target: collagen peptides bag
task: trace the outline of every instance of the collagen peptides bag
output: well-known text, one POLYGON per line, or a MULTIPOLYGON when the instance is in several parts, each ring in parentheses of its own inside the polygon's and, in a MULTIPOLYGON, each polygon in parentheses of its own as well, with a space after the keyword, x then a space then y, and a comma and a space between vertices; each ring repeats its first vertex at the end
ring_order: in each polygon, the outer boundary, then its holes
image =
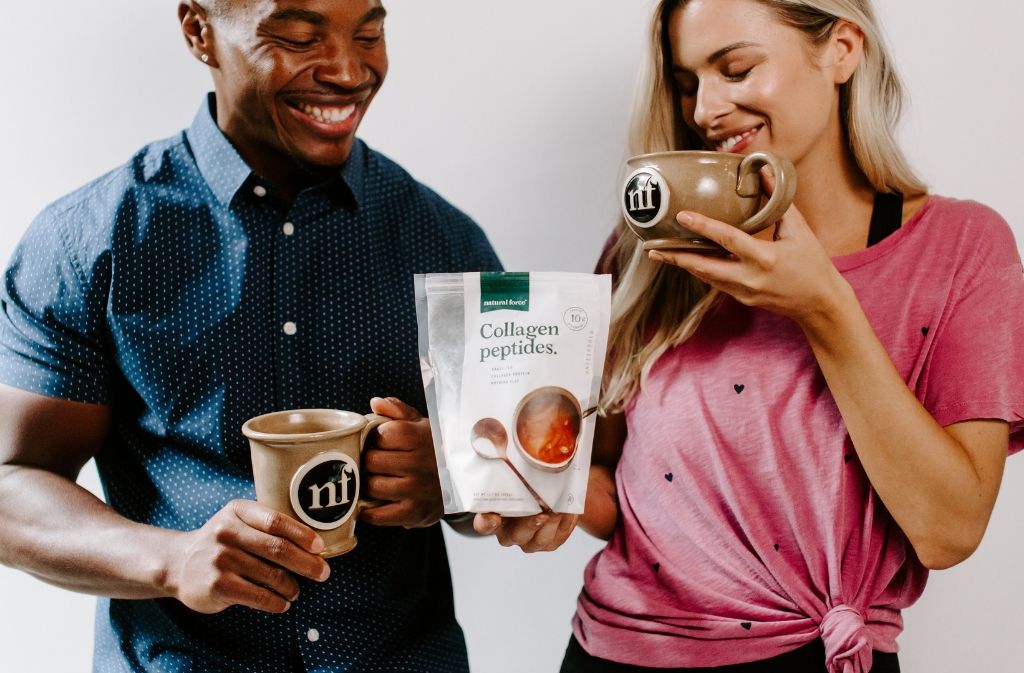
POLYGON ((589 471, 595 419, 607 342, 610 308, 610 276, 574 273, 502 273, 431 274, 415 276, 420 361, 446 512, 492 512, 514 516, 549 511, 582 514, 589 471))

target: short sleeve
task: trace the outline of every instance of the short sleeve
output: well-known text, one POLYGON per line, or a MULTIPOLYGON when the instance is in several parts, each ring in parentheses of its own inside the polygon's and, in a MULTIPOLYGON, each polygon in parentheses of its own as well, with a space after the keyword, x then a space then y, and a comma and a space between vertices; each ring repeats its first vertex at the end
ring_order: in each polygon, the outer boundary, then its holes
POLYGON ((956 273, 963 291, 951 298, 943 320, 938 327, 931 353, 925 366, 925 406, 942 426, 973 419, 1001 419, 1010 423, 1010 454, 1024 449, 1024 304, 1024 271, 1012 232, 999 216, 988 210, 983 226, 971 225, 977 230, 971 238, 979 243, 956 273))
POLYGON ((107 292, 102 277, 109 276, 109 255, 85 262, 70 253, 69 238, 61 230, 62 217, 69 216, 67 211, 55 213, 51 211, 43 214, 33 223, 15 250, 3 277, 3 286, 0 290, 0 383, 46 396, 102 405, 109 401, 110 365, 105 343, 105 312, 107 292))

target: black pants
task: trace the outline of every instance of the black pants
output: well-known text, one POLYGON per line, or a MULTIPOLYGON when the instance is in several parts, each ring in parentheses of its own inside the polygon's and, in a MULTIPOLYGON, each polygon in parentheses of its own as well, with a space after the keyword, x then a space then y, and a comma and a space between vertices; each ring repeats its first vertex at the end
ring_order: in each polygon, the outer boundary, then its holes
MULTIPOLYGON (((573 636, 569 642, 559 673, 826 673, 824 645, 820 639, 785 654, 763 661, 709 668, 678 668, 668 669, 643 667, 613 662, 593 657, 584 650, 573 636)), ((900 673, 897 654, 873 651, 873 663, 870 673, 900 673)))

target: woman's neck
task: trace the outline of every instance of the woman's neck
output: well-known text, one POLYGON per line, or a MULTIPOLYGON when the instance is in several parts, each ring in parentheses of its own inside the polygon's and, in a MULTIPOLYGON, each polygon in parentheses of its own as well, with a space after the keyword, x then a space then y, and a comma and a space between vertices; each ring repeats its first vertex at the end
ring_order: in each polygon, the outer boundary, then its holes
POLYGON ((837 158, 834 152, 808 156, 797 166, 798 184, 795 203, 819 241, 832 258, 851 253, 866 247, 875 193, 874 189, 856 163, 851 153, 844 149, 837 158))

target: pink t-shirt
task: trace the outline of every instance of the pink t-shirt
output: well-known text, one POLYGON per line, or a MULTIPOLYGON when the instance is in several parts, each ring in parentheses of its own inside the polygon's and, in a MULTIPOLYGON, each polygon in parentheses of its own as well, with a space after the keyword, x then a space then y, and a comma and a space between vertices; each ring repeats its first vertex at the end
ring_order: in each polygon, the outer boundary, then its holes
MULTIPOLYGON (((710 667, 770 658, 823 637, 830 672, 867 673, 873 649, 894 653, 902 626, 901 610, 917 601, 926 583, 927 572, 871 487, 809 345, 794 321, 727 299, 689 341, 665 354, 654 366, 646 388, 627 409, 628 434, 616 474, 621 519, 608 546, 588 564, 573 630, 590 655, 646 667, 710 667)), ((1011 453, 1024 447, 1024 273, 1011 230, 997 214, 978 203, 933 197, 916 216, 878 245, 832 261, 855 290, 876 333, 909 387, 941 426, 982 417, 1011 423, 1011 453)))

